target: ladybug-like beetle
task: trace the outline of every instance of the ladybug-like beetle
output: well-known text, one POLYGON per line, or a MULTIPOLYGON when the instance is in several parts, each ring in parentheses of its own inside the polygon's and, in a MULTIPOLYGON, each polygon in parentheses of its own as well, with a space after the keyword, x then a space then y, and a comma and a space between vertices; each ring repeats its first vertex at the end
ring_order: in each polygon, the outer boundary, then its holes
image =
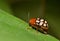
POLYGON ((41 18, 32 18, 31 20, 30 18, 29 25, 33 27, 31 28, 33 28, 44 33, 45 34, 47 34, 48 28, 48 24, 46 20, 41 18))

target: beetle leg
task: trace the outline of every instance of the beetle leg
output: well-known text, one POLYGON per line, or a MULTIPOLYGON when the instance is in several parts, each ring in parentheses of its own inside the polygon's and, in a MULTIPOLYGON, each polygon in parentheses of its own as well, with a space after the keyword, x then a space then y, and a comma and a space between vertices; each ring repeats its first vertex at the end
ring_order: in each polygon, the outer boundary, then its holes
POLYGON ((45 32, 44 30, 44 34, 47 34, 46 30, 45 32))

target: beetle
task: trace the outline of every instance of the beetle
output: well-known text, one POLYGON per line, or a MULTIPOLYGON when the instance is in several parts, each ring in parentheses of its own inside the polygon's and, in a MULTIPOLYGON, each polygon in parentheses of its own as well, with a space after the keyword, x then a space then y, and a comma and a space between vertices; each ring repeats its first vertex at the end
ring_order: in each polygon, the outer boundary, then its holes
POLYGON ((29 25, 34 29, 45 34, 47 34, 48 30, 48 23, 45 19, 41 18, 31 18, 29 21, 29 25))

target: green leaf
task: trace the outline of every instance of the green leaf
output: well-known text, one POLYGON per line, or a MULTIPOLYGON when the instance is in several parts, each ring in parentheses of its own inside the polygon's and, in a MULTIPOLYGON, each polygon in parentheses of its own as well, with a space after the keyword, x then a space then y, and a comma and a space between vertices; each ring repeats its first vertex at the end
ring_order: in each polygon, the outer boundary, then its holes
POLYGON ((15 17, 4 11, 0 9, 0 41, 60 41, 54 37, 50 35, 46 35, 39 32, 37 32, 28 25, 28 23, 27 23, 22 20, 15 17), (29 28, 31 29, 26 29, 29 28))

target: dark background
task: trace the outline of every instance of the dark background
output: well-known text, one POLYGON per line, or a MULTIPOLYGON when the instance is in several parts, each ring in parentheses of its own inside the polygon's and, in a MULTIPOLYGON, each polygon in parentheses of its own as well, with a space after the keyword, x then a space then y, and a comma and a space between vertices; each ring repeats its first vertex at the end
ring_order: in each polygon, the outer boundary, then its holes
POLYGON ((27 22, 29 21, 30 18, 36 17, 40 17, 44 18, 48 21, 49 25, 49 34, 53 35, 54 36, 59 39, 60 39, 60 0, 42 0, 44 1, 40 0, 1 0, 0 3, 0 8, 1 8, 6 11, 21 19, 27 22), (29 13, 29 20, 28 18, 28 12, 29 13), (2 5, 1 6, 1 4, 2 4, 2 5))

